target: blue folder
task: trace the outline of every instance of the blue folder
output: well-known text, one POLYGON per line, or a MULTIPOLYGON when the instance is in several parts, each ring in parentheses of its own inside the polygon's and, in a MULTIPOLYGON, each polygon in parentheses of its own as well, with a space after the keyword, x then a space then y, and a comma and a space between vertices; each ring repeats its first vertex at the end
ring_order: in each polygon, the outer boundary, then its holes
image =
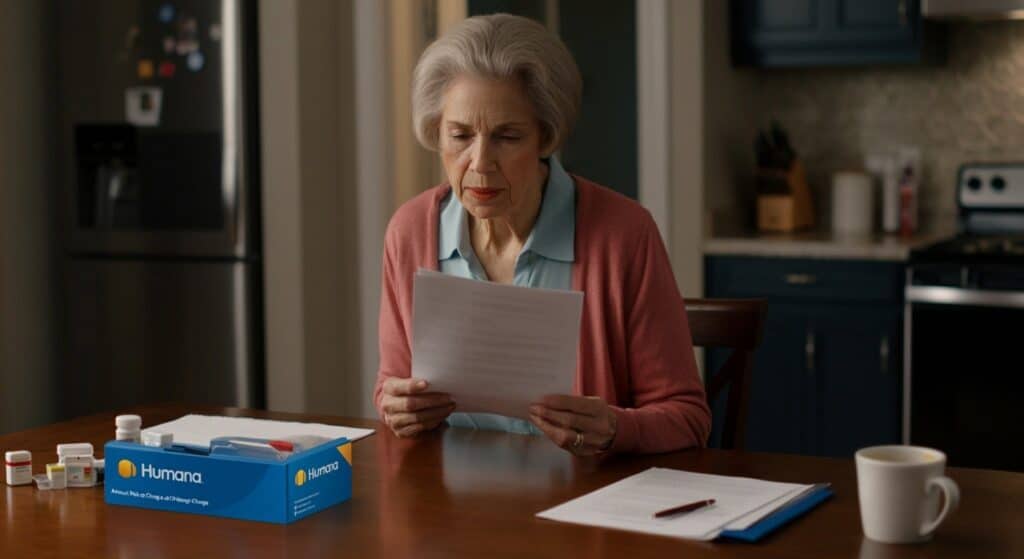
POLYGON ((744 530, 725 530, 721 532, 719 537, 742 541, 750 543, 756 542, 812 509, 833 495, 831 488, 826 486, 811 492, 779 509, 744 530))

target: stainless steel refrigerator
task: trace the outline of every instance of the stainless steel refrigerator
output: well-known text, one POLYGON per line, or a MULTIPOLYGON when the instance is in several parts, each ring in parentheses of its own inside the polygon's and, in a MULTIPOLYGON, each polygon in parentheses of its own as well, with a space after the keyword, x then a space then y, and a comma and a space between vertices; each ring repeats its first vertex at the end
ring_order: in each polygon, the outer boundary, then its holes
POLYGON ((58 64, 63 258, 64 324, 61 389, 65 416, 153 402, 172 401, 263 407, 262 266, 260 255, 256 0, 62 0, 58 5, 58 64))

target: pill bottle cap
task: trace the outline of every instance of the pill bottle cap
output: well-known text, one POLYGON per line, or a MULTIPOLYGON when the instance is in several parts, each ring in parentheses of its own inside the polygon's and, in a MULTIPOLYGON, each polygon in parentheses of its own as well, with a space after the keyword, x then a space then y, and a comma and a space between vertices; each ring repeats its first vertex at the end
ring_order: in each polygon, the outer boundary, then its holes
POLYGON ((57 444, 57 453, 59 457, 74 456, 92 456, 94 452, 93 447, 91 443, 66 443, 66 444, 57 444))
POLYGON ((141 428, 142 422, 140 415, 120 415, 115 418, 115 424, 118 429, 137 430, 141 428))
POLYGON ((13 463, 26 462, 31 461, 31 452, 24 450, 17 451, 11 451, 5 452, 5 461, 9 463, 13 463))

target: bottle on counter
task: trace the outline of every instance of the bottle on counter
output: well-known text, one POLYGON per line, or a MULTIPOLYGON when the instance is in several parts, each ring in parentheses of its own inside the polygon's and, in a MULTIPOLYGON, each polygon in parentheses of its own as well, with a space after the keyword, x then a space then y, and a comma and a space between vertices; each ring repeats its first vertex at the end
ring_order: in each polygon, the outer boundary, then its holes
POLYGON ((921 153, 918 148, 910 147, 902 147, 897 152, 897 157, 899 173, 899 198, 900 202, 899 219, 899 231, 902 236, 912 236, 918 229, 918 204, 921 170, 921 153))
POLYGON ((869 171, 880 186, 880 222, 882 230, 888 234, 894 234, 900 232, 900 189, 899 180, 900 176, 898 164, 895 153, 870 153, 865 159, 865 168, 869 171))

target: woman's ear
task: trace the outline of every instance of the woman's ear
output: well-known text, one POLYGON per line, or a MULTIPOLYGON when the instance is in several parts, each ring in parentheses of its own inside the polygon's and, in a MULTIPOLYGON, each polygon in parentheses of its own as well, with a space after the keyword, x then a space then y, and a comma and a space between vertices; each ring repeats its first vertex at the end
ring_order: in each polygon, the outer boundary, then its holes
POLYGON ((555 135, 552 130, 542 122, 538 122, 538 126, 540 131, 540 142, 539 151, 541 159, 547 159, 551 157, 556 150, 555 139, 555 135))

